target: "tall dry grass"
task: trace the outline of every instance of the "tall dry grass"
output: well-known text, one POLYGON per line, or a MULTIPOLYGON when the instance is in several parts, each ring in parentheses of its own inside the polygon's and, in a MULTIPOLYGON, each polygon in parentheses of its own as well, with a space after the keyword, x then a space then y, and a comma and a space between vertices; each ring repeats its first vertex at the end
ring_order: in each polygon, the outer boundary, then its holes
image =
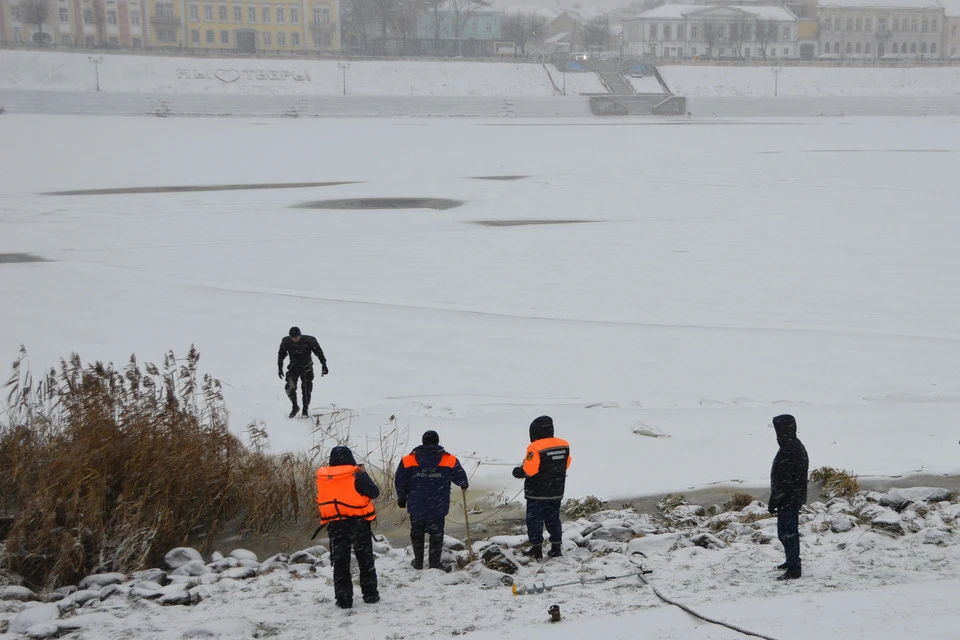
POLYGON ((168 549, 191 541, 208 540, 227 527, 242 534, 261 533, 315 514, 311 462, 304 456, 270 456, 264 451, 265 431, 251 426, 247 445, 229 432, 220 381, 198 373, 199 354, 193 346, 183 360, 168 352, 159 366, 147 362, 141 367, 134 356, 122 369, 99 362, 85 365, 77 353, 36 379, 31 373, 22 347, 6 386, 8 393, 0 426, 0 510, 6 523, 3 564, 38 588, 72 583, 86 574, 102 571, 128 571, 157 564, 168 549))

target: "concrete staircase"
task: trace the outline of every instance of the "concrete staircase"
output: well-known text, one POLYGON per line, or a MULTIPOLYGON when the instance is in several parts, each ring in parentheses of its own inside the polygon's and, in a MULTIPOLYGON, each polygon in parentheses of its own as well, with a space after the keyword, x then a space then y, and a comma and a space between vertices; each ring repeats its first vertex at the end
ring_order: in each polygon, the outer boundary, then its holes
POLYGON ((586 68, 597 73, 609 93, 617 96, 636 95, 636 92, 630 82, 624 75, 621 69, 621 62, 618 60, 586 60, 583 63, 586 68))

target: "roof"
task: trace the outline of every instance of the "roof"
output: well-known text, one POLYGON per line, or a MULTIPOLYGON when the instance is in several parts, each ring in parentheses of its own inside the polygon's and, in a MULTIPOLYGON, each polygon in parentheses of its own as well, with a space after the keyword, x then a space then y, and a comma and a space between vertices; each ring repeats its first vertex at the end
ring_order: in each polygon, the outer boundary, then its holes
POLYGON ((935 0, 819 0, 819 7, 854 8, 880 8, 903 9, 940 9, 941 5, 935 0))
POLYGON ((682 19, 697 13, 717 13, 733 11, 746 13, 760 19, 780 21, 796 21, 796 16, 783 6, 757 6, 711 5, 707 6, 701 5, 675 5, 663 5, 640 14, 635 20, 656 19, 682 19))
POLYGON ((561 32, 548 39, 544 41, 544 44, 554 44, 558 43, 562 41, 572 34, 569 32, 561 32))

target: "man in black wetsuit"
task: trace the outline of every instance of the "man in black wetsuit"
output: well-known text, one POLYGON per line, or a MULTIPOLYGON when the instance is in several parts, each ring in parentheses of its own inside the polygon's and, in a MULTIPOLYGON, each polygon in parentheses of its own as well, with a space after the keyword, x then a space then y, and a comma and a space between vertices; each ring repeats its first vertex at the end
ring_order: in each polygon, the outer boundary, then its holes
POLYGON ((297 403, 297 382, 301 380, 302 396, 302 417, 308 417, 314 376, 312 358, 315 353, 322 366, 322 377, 329 373, 325 356, 315 337, 308 335, 302 335, 299 327, 291 327, 288 336, 283 338, 279 347, 278 360, 278 376, 286 381, 285 390, 292 403, 292 410, 288 417, 294 418, 300 409, 297 403), (283 363, 288 354, 290 359, 286 374, 283 371, 283 363))

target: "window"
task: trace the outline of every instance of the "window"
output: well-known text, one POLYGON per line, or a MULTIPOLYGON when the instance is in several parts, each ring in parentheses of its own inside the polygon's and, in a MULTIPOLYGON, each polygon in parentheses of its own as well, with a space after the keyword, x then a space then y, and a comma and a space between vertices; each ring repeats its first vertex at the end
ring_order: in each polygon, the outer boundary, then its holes
MULTIPOLYGON (((18 5, 11 7, 11 12, 12 20, 18 23, 21 19, 20 9, 18 5)), ((17 37, 19 37, 19 29, 16 30, 17 37)), ((16 42, 20 42, 20 40, 16 40, 16 42)))
POLYGON ((784 48, 782 53, 783 57, 788 57, 790 49, 788 48, 784 48))
POLYGON ((957 34, 957 27, 958 26, 954 25, 951 28, 951 36, 956 36, 957 34))
POLYGON ((107 15, 107 23, 111 25, 117 25, 117 14, 115 10, 106 11, 107 15))
POLYGON ((951 56, 957 55, 957 47, 953 46, 955 47, 951 47, 951 56))
POLYGON ((89 25, 94 25, 94 13, 92 8, 83 8, 83 20, 84 24, 89 25))
POLYGON ((67 35, 62 35, 61 38, 61 44, 65 46, 72 46, 73 42, 71 36, 67 35))
POLYGON ((243 22, 242 7, 238 6, 233 6, 233 18, 234 22, 240 24, 243 22))
POLYGON ((723 39, 726 37, 725 34, 725 26, 722 25, 717 28, 717 34, 719 39, 723 39))
POLYGON ((280 32, 278 33, 277 34, 277 45, 280 46, 286 46, 287 42, 286 41, 286 33, 284 32, 280 32))
POLYGON ((896 42, 892 43, 892 53, 896 54, 897 52, 898 54, 898 46, 896 42))
POLYGON ((684 32, 685 30, 683 25, 679 25, 677 28, 677 40, 683 40, 684 38, 684 32))
POLYGON ((663 31, 664 35, 663 39, 668 41, 671 40, 671 26, 669 25, 664 25, 663 31))
POLYGON ((277 24, 285 24, 285 12, 283 7, 276 7, 276 20, 277 24))
POLYGON ((295 7, 290 7, 290 20, 291 24, 300 24, 300 12, 299 8, 295 7))
POLYGON ((855 21, 855 31, 859 32, 862 30, 861 27, 861 20, 862 19, 858 18, 855 21))
POLYGON ((698 27, 696 26, 691 26, 690 33, 690 38, 694 40, 698 39, 698 27))
POLYGON ((929 27, 928 23, 925 19, 922 23, 922 27, 921 31, 924 33, 928 33, 928 27, 929 27))
POLYGON ((692 47, 691 50, 691 54, 692 56, 696 56, 697 54, 697 49, 696 47, 692 47))
POLYGON ((856 53, 861 53, 861 43, 857 42, 859 43, 856 43, 855 48, 856 53))
POLYGON ((652 40, 656 40, 657 36, 657 25, 653 24, 651 24, 649 28, 649 38, 652 40))
POLYGON ((95 46, 95 38, 92 36, 85 36, 85 46, 89 48, 91 48, 95 46))
POLYGON ((866 19, 865 22, 865 31, 870 32, 872 32, 872 19, 866 19))
POLYGON ((271 33, 267 32, 263 32, 262 35, 262 42, 264 46, 271 46, 272 44, 272 38, 271 33))
POLYGON ((899 19, 895 19, 893 23, 893 30, 896 32, 900 31, 900 21, 899 19))
POLYGON ((195 29, 191 31, 191 42, 195 44, 199 44, 200 42, 200 31, 195 29))
POLYGON ((771 57, 776 57, 776 48, 772 48, 771 51, 771 57))
POLYGON ((931 23, 931 31, 933 32, 937 32, 938 28, 938 22, 935 18, 931 23))
POLYGON ((744 57, 746 58, 750 58, 751 52, 750 48, 745 48, 744 51, 744 57))
POLYGON ((189 20, 195 22, 199 21, 199 7, 196 5, 190 5, 189 10, 189 20))
POLYGON ((172 43, 177 42, 177 30, 173 28, 157 28, 157 38, 158 42, 165 43, 172 43))
POLYGON ((916 43, 911 43, 911 53, 915 54, 916 52, 916 43))
POLYGON ((132 12, 130 15, 131 25, 136 26, 140 26, 141 22, 140 13, 138 12, 132 12))
POLYGON ((132 40, 132 46, 135 48, 141 48, 142 46, 142 41, 140 37, 133 37, 132 40))
POLYGON ((299 47, 300 45, 300 34, 296 32, 292 33, 291 34, 291 45, 299 47))
POLYGON ((921 53, 927 53, 928 44, 925 42, 921 44, 921 53))
MULTIPOLYGON (((329 47, 331 40, 329 34, 314 34, 314 47, 319 48, 329 47)), ((655 46, 651 47, 655 53, 655 46)))
POLYGON ((871 53, 871 44, 872 43, 868 42, 864 44, 864 53, 868 53, 867 54, 871 53))
POLYGON ((846 22, 846 31, 849 32, 853 30, 853 20, 852 18, 848 18, 846 22))
POLYGON ((219 22, 228 22, 228 9, 226 5, 218 5, 219 22))
POLYGON ((207 22, 213 22, 214 18, 214 13, 212 5, 204 5, 204 20, 207 22))
POLYGON ((220 30, 220 43, 224 45, 230 45, 230 36, 229 31, 225 30, 220 30))
POLYGON ((887 32, 887 27, 886 20, 884 19, 879 19, 878 22, 878 32, 882 34, 887 32))
POLYGON ((932 42, 930 46, 930 52, 933 54, 937 52, 937 47, 936 42, 932 42))
POLYGON ((215 34, 213 30, 207 30, 205 34, 205 40, 207 44, 214 44, 215 42, 215 34))
POLYGON ((156 6, 157 16, 164 18, 175 18, 174 7, 173 3, 157 3, 156 6))
POLYGON ((255 24, 257 21, 257 12, 256 7, 248 7, 248 22, 251 24, 255 24))
POLYGON ((269 24, 271 21, 271 11, 270 7, 262 7, 262 22, 265 24, 269 24))
POLYGON ((846 45, 846 53, 848 54, 852 53, 852 44, 851 42, 847 42, 846 45))
POLYGON ((785 41, 790 39, 790 27, 783 27, 782 30, 782 40, 786 40, 785 41))
POLYGON ((912 33, 917 31, 918 21, 916 20, 912 20, 911 25, 911 29, 912 33))
POLYGON ((112 37, 109 37, 109 44, 113 46, 119 46, 119 41, 118 37, 114 36, 110 36, 112 37))
POLYGON ((67 8, 59 8, 59 13, 60 23, 69 23, 69 16, 67 8))

